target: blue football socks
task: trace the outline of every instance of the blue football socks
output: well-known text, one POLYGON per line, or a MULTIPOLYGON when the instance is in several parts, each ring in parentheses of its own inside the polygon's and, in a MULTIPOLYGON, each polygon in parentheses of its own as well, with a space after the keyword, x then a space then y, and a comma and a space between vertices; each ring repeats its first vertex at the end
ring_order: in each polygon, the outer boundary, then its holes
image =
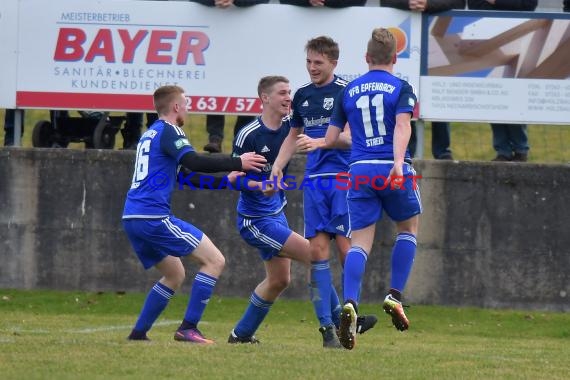
POLYGON ((201 318, 215 287, 217 279, 211 276, 201 272, 196 274, 196 275, 192 285, 191 293, 184 319, 185 322, 197 327, 197 325, 201 318))
POLYGON ((253 336, 268 313, 273 303, 264 300, 253 292, 250 298, 250 302, 243 316, 234 329, 234 334, 241 338, 247 338, 253 336))
POLYGON ((339 299, 338 294, 334 286, 335 285, 331 283, 331 296, 330 300, 331 316, 333 324, 338 328, 340 327, 340 316, 342 307, 339 299))
POLYGON ((391 279, 391 288, 396 289, 403 292, 414 262, 417 243, 415 235, 408 233, 399 233, 396 238, 392 253, 392 261, 391 268, 392 266, 391 279))
POLYGON ((310 293, 311 301, 313 304, 315 312, 321 326, 328 326, 333 323, 331 313, 331 292, 332 278, 329 264, 329 260, 311 261, 311 278, 310 293))
POLYGON ((174 291, 161 283, 157 282, 149 292, 146 299, 138 319, 135 325, 134 330, 139 333, 145 333, 150 330, 153 324, 161 313, 163 311, 174 294, 174 291))
POLYGON ((347 254, 344 269, 344 284, 343 288, 344 298, 344 302, 350 300, 357 303, 359 299, 362 279, 365 269, 368 256, 366 252, 362 248, 355 246, 350 248, 347 254))

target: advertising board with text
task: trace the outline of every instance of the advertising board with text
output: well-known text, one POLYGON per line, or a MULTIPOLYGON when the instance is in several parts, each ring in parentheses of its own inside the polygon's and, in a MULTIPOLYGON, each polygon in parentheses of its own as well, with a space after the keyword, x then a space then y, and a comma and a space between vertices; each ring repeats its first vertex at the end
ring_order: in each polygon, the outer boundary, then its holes
POLYGON ((451 11, 442 15, 426 17, 423 34, 427 37, 427 55, 422 58, 422 75, 420 81, 420 118, 449 121, 482 121, 516 123, 536 123, 569 124, 570 117, 570 15, 555 13, 498 12, 451 11))
POLYGON ((47 2, 43 0, 20 0, 18 73, 17 80, 17 105, 22 108, 85 109, 144 111, 153 110, 151 93, 160 86, 174 83, 183 87, 189 97, 190 112, 251 114, 260 112, 261 106, 257 96, 257 82, 264 75, 283 75, 289 78, 293 90, 309 81, 305 66, 304 44, 311 38, 321 35, 329 35, 339 43, 341 52, 337 73, 346 79, 354 79, 368 70, 364 56, 373 27, 390 27, 400 38, 400 49, 396 73, 417 87, 419 83, 420 41, 421 17, 414 13, 385 8, 355 7, 343 9, 312 9, 276 4, 261 5, 247 8, 217 9, 186 2, 130 1, 103 1, 81 2, 66 0, 47 2))

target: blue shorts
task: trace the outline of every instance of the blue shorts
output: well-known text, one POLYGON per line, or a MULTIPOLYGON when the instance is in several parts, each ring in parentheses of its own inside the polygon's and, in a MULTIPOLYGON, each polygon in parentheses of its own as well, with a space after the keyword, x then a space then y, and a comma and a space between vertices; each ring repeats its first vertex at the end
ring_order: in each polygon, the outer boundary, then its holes
POLYGON ((144 268, 147 269, 152 267, 161 261, 167 256, 172 256, 181 257, 190 254, 200 243, 204 233, 191 224, 172 216, 162 219, 123 219, 123 225, 129 239, 136 253, 144 268))
POLYGON ((392 163, 380 164, 357 163, 352 165, 349 172, 353 182, 348 193, 348 204, 351 226, 353 230, 358 230, 375 223, 382 218, 382 209, 386 212, 391 219, 397 222, 406 220, 422 212, 421 201, 418 182, 415 172, 411 165, 405 163, 403 167, 404 178, 400 189, 393 189, 391 185, 386 182, 393 164, 392 163), (356 186, 355 181, 356 176, 362 176, 369 179, 369 183, 356 186))
POLYGON ((263 260, 268 261, 274 256, 278 255, 286 241, 293 232, 289 227, 285 214, 282 212, 276 215, 253 218, 245 217, 238 214, 237 221, 237 226, 241 236, 248 244, 259 249, 260 256, 263 260))
POLYGON ((314 186, 308 186, 304 188, 304 234, 306 238, 311 238, 316 236, 318 232, 324 232, 335 235, 350 237, 350 223, 348 214, 347 195, 348 191, 336 188, 336 183, 335 178, 319 178, 310 179, 314 186))

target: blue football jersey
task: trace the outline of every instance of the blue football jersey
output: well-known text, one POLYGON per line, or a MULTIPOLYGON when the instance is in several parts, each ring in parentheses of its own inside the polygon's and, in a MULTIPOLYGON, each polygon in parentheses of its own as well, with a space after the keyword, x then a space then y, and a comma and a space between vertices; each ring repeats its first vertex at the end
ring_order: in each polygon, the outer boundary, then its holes
MULTIPOLYGON (((333 81, 325 86, 319 87, 312 83, 308 83, 297 90, 292 101, 292 114, 291 127, 298 128, 304 128, 304 133, 311 138, 321 138, 325 137, 332 113, 335 101, 339 94, 346 86, 348 82, 337 76, 335 76, 333 81)), ((332 149, 318 149, 308 153, 306 166, 305 175, 309 177, 326 176, 348 171, 348 162, 350 155, 350 150, 332 149)))
MULTIPOLYGON (((266 157, 267 163, 260 173, 252 171, 246 172, 246 177, 256 181, 270 181, 274 183, 277 181, 270 178, 273 164, 279 152, 280 147, 290 131, 290 121, 289 117, 283 119, 281 127, 276 130, 269 129, 263 123, 260 116, 253 121, 242 128, 236 136, 234 140, 233 151, 234 156, 239 156, 244 153, 250 152, 254 152, 266 157)), ((242 189, 237 206, 238 213, 244 216, 251 217, 259 217, 277 214, 282 211, 286 204, 285 194, 282 190, 270 197, 264 196, 262 192, 258 190, 254 190, 242 189)))
POLYGON ((183 155, 194 150, 182 129, 163 120, 157 120, 142 136, 137 146, 135 167, 130 189, 127 194, 123 215, 123 219, 141 218, 146 219, 163 218, 170 215, 171 193, 176 185, 179 162, 183 155))
MULTIPOLYGON (((372 70, 349 83, 340 95, 334 109, 330 124, 342 129, 348 120, 352 137, 352 145, 350 163, 362 160, 378 159, 385 160, 393 160, 393 140, 397 114, 407 112, 412 114, 417 100, 412 87, 409 83, 383 70, 372 70)), ((411 159, 407 149, 405 159, 411 159)))

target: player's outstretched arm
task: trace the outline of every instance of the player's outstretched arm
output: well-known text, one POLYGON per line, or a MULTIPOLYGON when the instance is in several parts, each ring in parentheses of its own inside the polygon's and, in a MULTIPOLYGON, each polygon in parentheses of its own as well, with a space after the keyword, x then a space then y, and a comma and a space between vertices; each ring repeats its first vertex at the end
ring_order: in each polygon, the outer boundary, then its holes
POLYGON ((296 145, 296 141, 301 132, 302 128, 291 128, 288 135, 285 139, 281 145, 279 152, 272 167, 271 178, 275 178, 279 187, 282 182, 282 179, 284 175, 283 171, 297 150, 296 145))
POLYGON ((180 160, 180 164, 192 171, 197 172, 209 173, 231 171, 253 171, 260 172, 267 162, 267 161, 264 157, 253 152, 247 152, 238 157, 234 157, 225 155, 199 154, 195 152, 189 152, 184 154, 180 160))
POLYGON ((183 186, 185 185, 193 189, 213 189, 217 190, 229 188, 234 188, 238 178, 246 175, 246 173, 238 171, 232 171, 226 175, 218 174, 214 175, 196 172, 193 172, 181 165, 180 171, 178 174, 178 183, 183 186))
POLYGON ((312 138, 304 134, 299 134, 296 143, 298 152, 307 153, 311 152, 317 149, 350 149, 352 144, 350 129, 347 123, 344 129, 341 133, 336 141, 332 146, 328 146, 326 142, 326 138, 312 138))
POLYGON ((330 124, 327 129, 327 131, 324 139, 325 141, 324 148, 329 149, 333 148, 337 143, 340 137, 342 130, 338 127, 334 125, 330 124))

